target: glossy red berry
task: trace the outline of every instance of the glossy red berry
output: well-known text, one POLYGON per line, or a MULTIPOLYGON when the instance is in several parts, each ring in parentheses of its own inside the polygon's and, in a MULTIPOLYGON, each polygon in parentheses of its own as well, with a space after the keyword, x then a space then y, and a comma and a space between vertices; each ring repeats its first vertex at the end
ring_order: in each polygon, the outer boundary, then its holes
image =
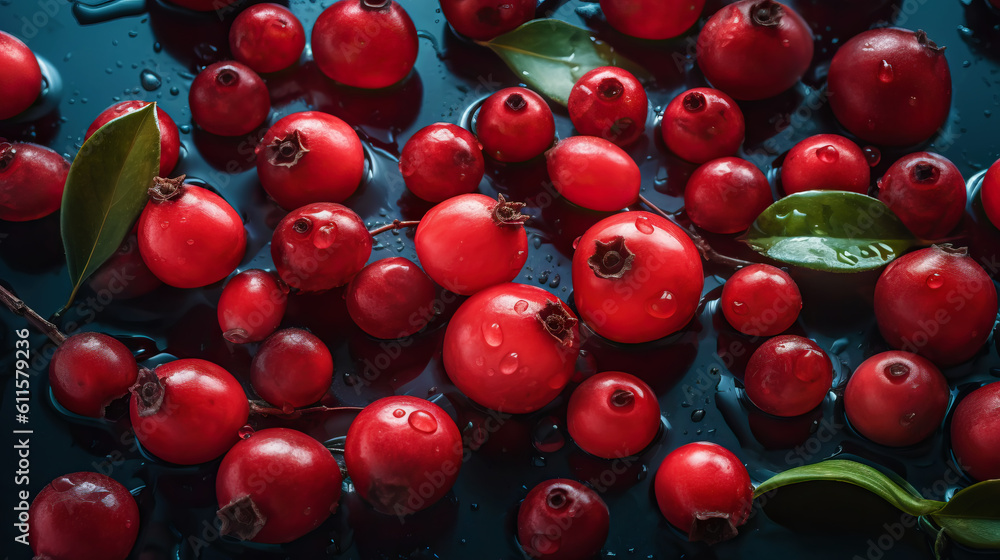
POLYGON ((191 85, 189 95, 189 104, 193 121, 207 132, 222 136, 239 136, 248 134, 265 122, 270 111, 270 97, 265 83, 255 72, 245 65, 233 61, 217 62, 207 67, 196 76, 191 85))
POLYGON ((70 164, 64 157, 46 147, 29 143, 9 142, 0 137, 0 220, 13 221, 29 221, 44 217, 59 209, 70 164))
POLYGON ((328 348, 318 337, 307 331, 295 328, 288 328, 276 332, 266 339, 253 358, 250 375, 251 385, 260 397, 279 408, 285 409, 303 407, 319 401, 329 390, 334 370, 333 358, 328 348))
POLYGON ((194 288, 214 283, 228 276, 242 260, 246 246, 246 234, 241 217, 223 198, 207 189, 182 183, 184 176, 177 179, 156 178, 150 195, 150 199, 139 218, 138 236, 139 248, 144 261, 153 273, 166 284, 181 288, 194 288))
POLYGON ((560 141, 546 153, 548 173, 556 190, 565 198, 573 203, 588 209, 608 212, 617 211, 636 202, 641 184, 640 169, 625 151, 609 141, 592 136, 575 136, 560 141))
POLYGON ((802 415, 818 407, 831 389, 833 377, 832 364, 827 354, 813 341, 797 335, 784 335, 769 339, 754 352, 747 365, 744 381, 747 395, 751 402, 764 412, 775 416, 788 417, 802 415))
POLYGON ((516 28, 534 17, 536 5, 536 0, 441 0, 441 9, 448 22, 458 33, 475 40, 486 41, 516 28))
POLYGON ((220 297, 217 308, 219 324, 225 338, 230 342, 237 344, 261 341, 273 332, 282 321, 287 305, 287 287, 272 273, 258 269, 250 269, 236 275, 228 281, 220 297))
POLYGON ((700 16, 705 4, 705 0, 600 0, 600 6, 610 25, 615 29, 625 34, 639 38, 656 40, 672 38, 682 34, 694 25, 700 16))
POLYGON ((660 408, 655 394, 648 384, 636 377, 623 372, 604 372, 588 378, 575 389, 570 399, 567 411, 567 427, 570 435, 580 448, 593 455, 609 459, 627 457, 639 453, 653 441, 660 427, 660 408))
POLYGON ((449 199, 437 205, 425 214, 416 230, 414 242, 417 255, 426 272, 436 283, 453 292, 468 296, 487 287, 513 280, 521 270, 527 259, 527 237, 523 223, 528 217, 520 213, 525 204, 506 201, 502 194, 497 201, 482 194, 464 194, 449 199))
POLYGON ((840 47, 830 65, 828 79, 829 102, 836 117, 847 130, 866 141, 884 145, 901 146, 916 144, 928 139, 944 124, 951 106, 951 76, 944 50, 931 41, 924 32, 893 28, 879 28, 860 33, 840 47))
POLYGON ((545 152, 552 144, 555 138, 555 127, 553 114, 546 102, 536 93, 523 87, 513 87, 500 90, 486 99, 479 111, 475 125, 475 131, 485 153, 496 160, 503 162, 523 162, 538 156, 545 152))
POLYGON ((875 315, 881 334, 893 348, 922 355, 941 367, 958 364, 972 358, 985 343, 992 332, 997 312, 997 294, 993 282, 985 271, 968 255, 965 248, 956 249, 947 244, 918 250, 898 258, 887 266, 876 283, 874 302, 875 315))
POLYGON ((697 38, 697 64, 711 84, 736 99, 755 100, 771 97, 789 89, 799 81, 811 64, 814 49, 813 38, 809 25, 799 14, 788 6, 771 0, 740 0, 719 10, 706 23, 697 38))
POLYGON ((460 433, 454 421, 438 406, 428 401, 408 396, 393 396, 380 399, 364 408, 351 424, 346 437, 344 457, 348 472, 360 496, 381 513, 398 516, 407 515, 424 509, 434 504, 449 492, 455 481, 462 463, 463 447, 460 433))
POLYGON ((791 327, 797 319, 802 306, 802 299, 798 286, 788 273, 776 267, 765 264, 755 264, 743 268, 733 274, 723 287, 720 302, 720 306, 727 321, 740 332, 755 337, 768 337, 777 335, 791 327))
POLYGON ((704 279, 700 255, 688 236, 677 226, 656 215, 638 211, 617 214, 604 219, 588 229, 580 239, 573 257, 572 276, 575 303, 582 319, 598 334, 613 341, 625 343, 640 343, 658 339, 682 329, 693 317, 700 300, 704 279))
MULTIPOLYGON (((166 178, 178 163, 180 151, 180 140, 178 127, 173 120, 158 104, 156 110, 157 121, 160 132, 160 156, 159 175, 166 178)), ((103 126, 112 120, 145 107, 149 102, 137 100, 130 100, 117 103, 109 107, 98 115, 86 131, 85 140, 103 126)))
POLYGON ((443 362, 450 379, 466 395, 478 404, 497 411, 516 414, 537 411, 558 396, 573 374, 580 345, 580 336, 576 317, 563 302, 541 288, 522 284, 501 284, 484 290, 471 297, 462 304, 449 322, 444 341, 443 362))
POLYGON ((166 0, 170 3, 192 10, 206 12, 222 10, 237 0, 166 0))
POLYGON ((928 360, 916 355, 898 351, 889 351, 872 356, 860 364, 849 380, 844 395, 845 412, 853 427, 865 437, 879 444, 896 447, 913 445, 929 437, 940 425, 945 416, 950 395, 947 381, 936 366, 928 360))
POLYGON ((750 515, 753 499, 753 487, 748 473, 742 462, 729 450, 717 444, 706 442, 694 442, 679 447, 666 456, 660 465, 654 481, 655 496, 660 510, 670 523, 688 535, 690 541, 704 541, 711 544, 730 539, 737 535, 737 528, 745 523, 750 515))
POLYGON ((960 401, 956 407, 951 423, 951 444, 959 466, 972 478, 979 481, 1000 478, 1000 400, 1000 383, 993 382, 977 389, 960 401))
POLYGON ((720 158, 735 155, 745 138, 745 123, 742 111, 733 99, 721 91, 709 88, 693 88, 678 95, 670 102, 664 112, 661 128, 662 137, 668 149, 681 158, 699 164, 720 158))
POLYGON ((698 168, 689 179, 684 192, 685 209, 692 222, 699 227, 711 232, 727 234, 745 231, 773 201, 770 185, 762 172, 752 163, 736 157, 728 157, 711 161, 698 168))
POLYGON ((304 292, 320 292, 348 283, 353 276, 364 267, 372 251, 372 239, 360 217, 351 209, 336 203, 314 203, 297 209, 285 216, 275 229, 272 237, 271 252, 277 271, 285 283, 304 292))
POLYGON ((49 382, 54 396, 59 403, 72 412, 85 416, 99 418, 104 416, 105 407, 117 398, 125 396, 138 377, 138 368, 135 358, 125 345, 113 338, 102 333, 86 332, 68 337, 55 351, 49 365, 49 382))
POLYGON ((886 172, 878 182, 879 191, 878 198, 887 205, 911 232, 923 239, 937 239, 945 236, 959 224, 964 213, 967 200, 966 185, 961 173, 951 161, 937 153, 917 152, 900 158, 886 172))
POLYGON ((615 143, 620 146, 631 144, 644 132, 648 109, 648 102, 646 92, 634 75, 624 69, 612 66, 603 66, 587 72, 574 85, 569 95, 567 107, 571 121, 579 134, 598 137, 615 143))
POLYGON ((252 5, 239 14, 233 22, 229 34, 230 49, 235 59, 259 73, 270 73, 285 69, 296 63, 301 55, 306 43, 305 32, 301 23, 291 11, 283 6, 270 3, 252 5))
MULTIPOLYGON (((1000 228, 1000 159, 992 164, 983 178, 981 189, 981 200, 985 211, 989 220, 995 227, 1000 228)), ((0 154, 2 154, 2 144, 0 144, 0 154)))
POLYGON ((258 176, 265 191, 283 208, 291 210, 315 202, 342 202, 355 192, 361 181, 365 166, 363 146, 356 132, 344 121, 332 115, 315 111, 307 111, 292 114, 282 118, 269 129, 256 149, 258 176))
POLYGON ((134 498, 126 488, 110 477, 94 472, 76 472, 57 477, 42 489, 32 502, 25 521, 30 521, 30 531, 27 536, 34 558, 52 560, 124 560, 129 556, 138 535, 140 520, 139 511, 134 498))
POLYGON ((94 272, 87 281, 89 286, 98 296, 116 299, 129 299, 146 295, 162 285, 160 279, 156 277, 142 259, 138 246, 138 240, 136 234, 130 234, 122 243, 117 251, 94 272))
POLYGON ((831 134, 821 134, 809 137, 797 143, 787 154, 781 166, 780 180, 782 188, 787 195, 810 190, 836 190, 867 194, 869 189, 870 177, 870 167, 864 152, 852 141, 842 136, 831 134))
POLYGON ((457 195, 476 191, 486 169, 481 145, 472 133, 458 126, 447 123, 434 123, 419 130, 406 142, 400 155, 399 168, 408 189, 416 196, 430 202, 440 202, 457 195))
POLYGON ((42 85, 42 77, 40 67, 34 53, 20 39, 0 30, 0 66, 4 69, 0 76, 0 90, 3 94, 0 98, 0 120, 16 116, 31 106, 40 94, 42 85))
POLYGON ((519 542, 529 558, 544 560, 575 560, 594 557, 599 553, 608 536, 610 519, 608 507, 595 491, 575 481, 567 479, 553 479, 541 482, 529 492, 519 507, 517 519, 517 533, 519 542))
POLYGON ((317 440, 301 432, 285 428, 270 428, 253 433, 235 444, 221 461, 216 482, 216 495, 220 509, 216 514, 222 523, 219 533, 239 539, 263 543, 287 543, 303 536, 318 527, 336 510, 341 494, 342 479, 339 465, 329 450, 317 440))
POLYGON ((154 371, 142 369, 131 399, 130 418, 137 439, 149 452, 168 462, 185 465, 198 464, 212 460, 224 454, 238 439, 238 430, 247 423, 249 404, 240 383, 226 370, 210 362, 199 359, 181 359, 158 366, 154 371))
POLYGON ((394 339, 409 336, 421 330, 434 315, 436 288, 428 276, 414 263, 404 257, 392 257, 373 262, 361 270, 352 280, 346 289, 345 296, 348 311, 353 321, 366 333, 377 338, 394 339))
POLYGON ((416 29, 408 14, 399 3, 391 0, 340 0, 322 12, 314 24, 311 43, 315 60, 320 70, 328 77, 348 86, 372 89, 387 87, 403 80, 410 72, 416 60, 418 49, 418 38, 416 29))

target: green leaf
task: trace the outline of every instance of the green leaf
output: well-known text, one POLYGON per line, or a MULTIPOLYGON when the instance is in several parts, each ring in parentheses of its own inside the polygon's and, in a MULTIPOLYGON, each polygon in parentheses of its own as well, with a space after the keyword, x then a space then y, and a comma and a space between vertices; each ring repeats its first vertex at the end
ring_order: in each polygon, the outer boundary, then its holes
POLYGON ((949 538, 969 547, 981 549, 1000 549, 1000 480, 987 480, 958 491, 944 507, 930 516, 933 521, 941 527, 949 538))
POLYGON ((146 204, 147 191, 158 171, 159 163, 160 137, 154 102, 142 108, 114 119, 103 126, 85 141, 70 168, 61 205, 61 231, 72 288, 71 294, 63 310, 69 307, 82 284, 101 264, 115 252, 146 204))
POLYGON ((578 79, 589 71, 602 66, 617 66, 629 71, 641 81, 650 80, 650 75, 644 69, 614 51, 612 47, 592 36, 590 31, 555 19, 537 19, 528 22, 513 30, 488 41, 478 43, 489 48, 499 55, 522 81, 563 106, 567 105, 569 93, 578 79))
POLYGON ((876 269, 890 262, 917 242, 899 219, 879 200, 855 193, 840 191, 807 191, 782 198, 765 210, 757 219, 744 237, 744 241, 757 252, 778 261, 807 268, 832 272, 857 272, 876 269))

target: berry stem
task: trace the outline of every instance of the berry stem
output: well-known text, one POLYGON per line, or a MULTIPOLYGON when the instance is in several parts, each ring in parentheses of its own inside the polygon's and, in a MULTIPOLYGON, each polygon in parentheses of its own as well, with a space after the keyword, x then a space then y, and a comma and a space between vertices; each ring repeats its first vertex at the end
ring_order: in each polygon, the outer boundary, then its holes
POLYGON ((678 222, 674 214, 666 212, 657 206, 644 196, 641 193, 638 197, 640 202, 658 214, 667 219, 682 229, 694 243, 702 257, 706 261, 715 263, 734 268, 739 268, 751 265, 755 263, 741 259, 735 258, 720 254, 712 248, 708 241, 701 236, 694 228, 685 226, 678 222))
POLYGON ((35 328, 47 336, 51 340, 58 345, 65 341, 67 337, 56 325, 45 319, 13 294, 13 293, 4 287, 0 285, 0 300, 10 311, 19 316, 23 317, 35 328))
POLYGON ((397 219, 390 224, 385 225, 369 231, 370 236, 374 236, 387 231, 392 231, 410 227, 414 227, 419 224, 419 220, 413 221, 401 221, 397 219))
POLYGON ((311 414, 333 412, 360 412, 362 407, 334 407, 318 406, 293 410, 292 412, 287 412, 279 408, 272 407, 266 402, 250 400, 250 413, 265 416, 271 416, 286 419, 296 419, 302 416, 311 414))

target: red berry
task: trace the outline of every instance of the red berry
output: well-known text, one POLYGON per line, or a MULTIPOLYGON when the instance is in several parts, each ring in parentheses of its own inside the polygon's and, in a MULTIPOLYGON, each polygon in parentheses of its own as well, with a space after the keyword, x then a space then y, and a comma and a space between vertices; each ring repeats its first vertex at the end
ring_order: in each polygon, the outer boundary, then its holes
POLYGON ((207 67, 196 76, 191 85, 189 95, 189 104, 193 121, 209 133, 224 136, 240 136, 248 134, 265 122, 270 111, 270 102, 269 93, 263 80, 250 68, 238 62, 228 61, 213 64, 207 67))
POLYGON ((836 190, 867 194, 869 189, 870 175, 870 167, 864 152, 853 142, 845 137, 833 134, 819 134, 807 138, 797 143, 787 154, 781 166, 780 180, 782 188, 786 195, 812 190, 836 190))
POLYGON ((334 370, 333 358, 328 348, 318 337, 307 331, 295 328, 288 328, 276 332, 265 340, 254 357, 251 366, 250 379, 252 387, 263 399, 279 408, 286 409, 307 406, 320 400, 329 391, 334 370))
POLYGON ((960 467, 972 478, 979 481, 1000 478, 1000 400, 1000 383, 993 382, 977 389, 960 401, 956 407, 951 423, 951 442, 954 453, 960 467))
POLYGON ((460 433, 454 421, 438 406, 428 401, 408 396, 393 396, 380 399, 365 407, 352 423, 347 433, 344 457, 349 475, 354 483, 358 494, 380 512, 397 516, 407 515, 424 509, 432 505, 448 493, 457 478, 462 461, 463 447, 460 433))
POLYGON ((276 329, 282 320, 287 306, 287 287, 272 273, 258 269, 250 269, 236 275, 228 281, 220 297, 217 308, 218 321, 224 337, 230 342, 238 344, 263 340, 276 329))
POLYGON ((484 175, 485 164, 481 146, 476 138, 468 131, 456 125, 445 123, 434 123, 419 130, 406 142, 400 155, 399 168, 407 187, 414 195, 430 202, 440 202, 457 195, 475 191, 484 175))
POLYGON ((711 232, 727 234, 745 231, 773 201, 770 185, 762 172, 750 162, 736 157, 728 157, 711 161, 698 168, 689 179, 684 192, 685 209, 692 222, 699 227, 711 232))
POLYGON ((301 23, 288 8, 276 4, 266 3, 251 6, 239 14, 233 22, 229 34, 230 49, 235 59, 259 73, 268 73, 280 71, 293 65, 299 60, 306 42, 305 32, 301 23))
POLYGON ((542 560, 577 560, 597 556, 608 537, 610 519, 608 507, 595 491, 575 481, 567 479, 552 479, 540 483, 531 490, 520 505, 517 518, 517 537, 527 557, 542 560))
POLYGON ((700 164, 719 158, 736 154, 745 137, 745 123, 742 111, 733 99, 721 91, 709 88, 694 88, 681 93, 670 102, 664 112, 662 123, 662 137, 668 149, 683 159, 700 164))
POLYGON ((130 234, 122 243, 117 251, 110 257, 91 275, 87 281, 91 289, 100 296, 118 299, 129 299, 146 295, 162 285, 160 279, 155 276, 142 259, 138 246, 138 240, 136 234, 130 234))
POLYGON ((928 139, 944 124, 951 106, 951 76, 944 50, 928 39, 925 33, 896 28, 879 28, 860 33, 842 45, 830 63, 828 82, 829 102, 836 117, 850 132, 867 141, 885 145, 900 146, 916 144, 928 139))
POLYGON ((886 267, 877 281, 874 296, 874 312, 881 334, 892 347, 924 356, 942 368, 970 360, 985 343, 993 330, 997 310, 997 294, 993 282, 984 270, 968 255, 965 248, 958 249, 943 245, 918 250, 896 259, 886 267))
POLYGON ((797 335, 784 335, 769 339, 754 352, 747 365, 744 381, 747 395, 751 402, 763 411, 775 416, 788 417, 802 415, 818 407, 831 389, 833 377, 832 364, 827 354, 813 341, 797 335))
POLYGON ((418 49, 418 38, 416 28, 407 13, 398 2, 390 0, 340 0, 323 11, 314 24, 311 43, 316 63, 325 76, 349 86, 372 89, 384 88, 401 81, 409 74, 416 60, 418 49))
POLYGON ((617 211, 637 201, 641 184, 640 169, 628 154, 610 141, 592 136, 575 136, 560 141, 546 153, 548 172, 557 191, 570 202, 592 210, 611 212, 617 211))
POLYGON ((0 90, 3 94, 0 98, 0 120, 13 117, 24 111, 33 104, 40 94, 42 85, 42 76, 39 64, 33 52, 20 40, 6 32, 0 31, 0 66, 4 69, 0 76, 0 90))
POLYGON ((242 260, 246 246, 246 234, 241 217, 223 198, 207 189, 182 183, 183 177, 176 179, 155 179, 151 198, 140 215, 138 233, 139 248, 144 261, 153 273, 166 284, 181 288, 194 288, 214 283, 228 276, 242 260))
POLYGON ((599 335, 617 342, 630 343, 648 342, 672 334, 685 326, 693 316, 699 303, 704 280, 700 255, 688 236, 678 227, 661 217, 645 212, 626 212, 605 218, 590 228, 580 239, 573 257, 572 276, 575 303, 581 317, 599 335))
POLYGON ((222 10, 238 0, 166 0, 171 3, 191 10, 206 12, 217 11, 222 10))
POLYGON ((737 528, 745 523, 749 517, 753 499, 753 487, 748 473, 742 462, 732 452, 717 444, 706 442, 694 442, 679 447, 665 457, 656 474, 654 485, 656 499, 661 512, 671 524, 687 534, 690 541, 703 541, 712 544, 737 536, 737 528))
POLYGON ((625 34, 640 38, 657 40, 675 37, 682 34, 694 25, 700 16, 705 4, 705 0, 600 0, 600 6, 609 24, 615 29, 625 34))
POLYGON ((593 455, 609 459, 619 458, 635 455, 648 446, 654 439, 660 427, 660 408, 655 393, 645 382, 634 376, 620 372, 604 372, 588 378, 575 389, 570 399, 567 411, 567 427, 570 435, 580 448, 593 455))
POLYGON ((434 315, 436 288, 428 276, 414 263, 404 257, 393 257, 376 261, 366 266, 352 279, 345 292, 346 305, 351 318, 363 331, 376 338, 393 339, 409 336, 421 330, 434 315))
POLYGON ((503 284, 483 290, 471 297, 460 306, 449 323, 444 339, 443 362, 450 379, 466 395, 478 404, 497 411, 516 414, 537 411, 557 397, 573 374, 580 344, 580 336, 576 317, 563 302, 541 288, 522 284, 503 284))
POLYGON ((46 147, 30 143, 8 142, 0 137, 0 220, 21 222, 42 218, 54 212, 60 208, 64 186, 71 164, 62 156, 46 147))
POLYGON ((802 307, 802 299, 797 283, 784 271, 768 264, 754 264, 738 270, 724 285, 720 301, 720 306, 727 321, 740 332, 754 337, 770 337, 785 331, 795 323, 802 307))
POLYGON ((129 556, 138 535, 140 520, 139 511, 134 498, 124 486, 107 476, 92 472, 75 472, 56 478, 42 489, 33 501, 28 512, 31 528, 28 539, 35 558, 50 560, 124 560, 129 556))
MULTIPOLYGON (((990 221, 995 227, 1000 228, 1000 159, 992 164, 983 178, 981 189, 981 198, 984 209, 990 221)), ((0 154, 2 154, 2 144, 0 144, 0 154)))
POLYGON ((527 216, 520 213, 523 203, 507 202, 501 194, 498 201, 480 194, 464 194, 449 199, 435 206, 425 214, 416 230, 414 242, 417 255, 426 272, 436 283, 453 292, 464 295, 471 295, 487 287, 513 280, 521 270, 527 259, 527 237, 523 224, 527 216))
POLYGON ((958 225, 963 216, 967 200, 966 185, 961 173, 951 161, 937 153, 917 152, 903 157, 895 162, 878 182, 879 191, 878 198, 886 204, 911 232, 923 239, 934 239, 944 237, 958 225))
POLYGON ((872 356, 859 365, 848 382, 844 395, 845 412, 852 425, 865 437, 879 444, 896 447, 913 445, 929 437, 940 425, 945 416, 950 395, 947 381, 936 366, 926 359, 916 355, 898 351, 889 351, 872 356))
POLYGON ((441 0, 441 8, 449 24, 459 33, 475 40, 487 41, 497 36, 512 30, 535 17, 536 0, 441 0))
POLYGON ((603 66, 587 72, 573 86, 568 99, 568 110, 571 121, 579 134, 599 137, 621 146, 631 144, 644 132, 648 109, 648 102, 646 92, 635 76, 626 70, 611 66, 603 66))
POLYGON ((317 111, 306 111, 292 114, 282 118, 267 131, 256 149, 258 176, 264 189, 283 209, 294 209, 315 202, 342 202, 355 192, 361 181, 365 165, 363 148, 356 132, 346 123, 337 117, 317 111))
MULTIPOLYGON (((178 127, 169 115, 157 104, 156 113, 160 134, 160 146, 159 175, 166 178, 178 163, 180 151, 180 141, 178 127)), ((87 130, 85 136, 85 140, 91 136, 100 128, 112 120, 145 107, 149 102, 137 100, 130 100, 117 103, 109 107, 98 115, 87 130)))
POLYGON ((301 207, 286 215, 274 230, 271 245, 272 258, 281 279, 290 286, 305 292, 320 292, 348 283, 353 276, 364 267, 372 251, 372 239, 360 217, 352 210, 339 204, 320 202, 301 207))
POLYGON ((533 91, 520 87, 512 87, 500 90, 486 99, 479 111, 475 126, 475 132, 486 154, 501 162, 521 162, 529 160, 542 154, 551 146, 555 138, 555 126, 552 111, 544 100, 533 91))
POLYGON ((49 382, 54 396, 59 403, 70 411, 81 415, 99 418, 104 416, 105 407, 114 400, 127 394, 137 377, 138 369, 135 358, 125 345, 113 338, 102 333, 86 332, 68 337, 55 351, 49 365, 49 382))
POLYGON ((204 463, 223 455, 238 439, 238 430, 247 423, 249 405, 241 384, 226 370, 210 362, 199 359, 181 359, 158 366, 154 372, 142 369, 131 399, 130 418, 137 439, 149 452, 166 461, 184 465, 204 463))
POLYGON ((714 87, 737 99, 754 100, 772 97, 794 86, 809 68, 814 51, 813 37, 808 24, 798 13, 786 5, 770 0, 742 0, 719 9, 706 23, 697 39, 697 65, 714 87))
POLYGON ((301 432, 285 428, 270 428, 253 433, 235 444, 220 463, 216 485, 216 495, 220 509, 216 514, 222 522, 220 534, 262 543, 286 543, 302 537, 322 524, 336 508, 341 495, 342 480, 339 465, 327 448, 317 440, 301 432))

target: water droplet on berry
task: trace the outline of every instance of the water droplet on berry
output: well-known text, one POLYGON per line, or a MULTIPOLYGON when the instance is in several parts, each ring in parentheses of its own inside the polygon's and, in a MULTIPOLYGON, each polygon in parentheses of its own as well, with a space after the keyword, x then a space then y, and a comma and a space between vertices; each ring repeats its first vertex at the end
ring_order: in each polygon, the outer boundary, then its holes
POLYGON ((645 311, 654 318, 665 319, 672 317, 677 310, 677 304, 673 294, 665 290, 654 296, 648 299, 645 303, 645 311))
POLYGON ((406 414, 404 410, 400 409, 395 409, 393 413, 393 416, 397 418, 402 418, 406 414))
POLYGON ((195 241, 194 239, 190 239, 190 238, 186 240, 186 244, 190 246, 194 245, 195 241))
POLYGON ((893 81, 894 77, 894 72, 892 67, 890 63, 886 60, 882 60, 878 72, 878 77, 881 82, 885 83, 889 83, 893 81))
POLYGON ((749 309, 747 305, 743 302, 737 301, 733 301, 731 306, 734 313, 740 315, 744 315, 748 313, 749 309))
POLYGON ((810 349, 805 351, 795 359, 793 368, 795 377, 804 382, 808 383, 812 383, 816 381, 820 378, 822 373, 828 367, 828 360, 822 352, 810 349))
POLYGON ((490 376, 494 376, 496 372, 495 373, 495 369, 491 368, 490 367, 487 371, 487 375, 490 376))
POLYGON ((837 149, 831 145, 826 145, 816 149, 816 155, 819 160, 825 163, 834 164, 839 160, 839 154, 837 149))
POLYGON ((166 229, 169 227, 169 221, 164 220, 160 225, 161 225, 161 228, 166 229))
POLYGON ((900 426, 906 427, 913 423, 916 416, 916 412, 911 412, 905 414, 901 416, 899 422, 900 426))
POLYGON ((55 491, 60 492, 66 492, 71 490, 75 487, 75 483, 67 477, 63 476, 57 478, 51 482, 51 486, 55 491))
POLYGON ((515 311, 522 314, 527 311, 529 305, 527 301, 523 300, 518 300, 514 306, 515 311))
POLYGON ((939 272, 934 272, 927 277, 926 282, 927 286, 932 289, 938 289, 943 285, 944 281, 942 276, 939 272))
POLYGON ((512 352, 501 359, 499 367, 501 372, 506 375, 510 375, 516 371, 518 367, 518 357, 517 353, 512 352))
POLYGON ((503 334, 500 325, 497 323, 486 323, 484 322, 481 327, 485 342, 492 347, 499 347, 503 342, 503 334))
POLYGON ((539 451, 543 453, 552 453, 561 449, 565 444, 565 439, 559 427, 558 419, 554 416, 549 416, 539 421, 535 426, 533 430, 533 446, 539 451))
POLYGON ((410 426, 419 431, 426 433, 432 433, 436 431, 438 426, 436 419, 429 413, 425 411, 420 410, 412 412, 409 416, 408 421, 410 426))
POLYGON ((578 246, 581 239, 581 236, 578 236, 573 240, 572 247, 575 251, 576 250, 578 246))
POLYGON ((881 153, 879 149, 873 146, 867 146, 863 148, 863 152, 865 156, 870 167, 875 167, 880 163, 881 159, 881 153))
POLYGON ((475 362, 477 366, 482 367, 484 364, 484 358, 481 356, 477 356, 475 362))
POLYGON ((635 220, 635 228, 642 233, 647 234, 651 234, 655 231, 653 227, 649 222, 649 218, 641 216, 635 220))
POLYGON ((240 439, 248 439, 254 434, 255 430, 249 425, 245 425, 238 430, 238 435, 240 439))
POLYGON ((331 247, 335 242, 337 235, 337 228, 335 224, 329 223, 317 229, 312 238, 313 245, 319 249, 325 249, 331 247))

